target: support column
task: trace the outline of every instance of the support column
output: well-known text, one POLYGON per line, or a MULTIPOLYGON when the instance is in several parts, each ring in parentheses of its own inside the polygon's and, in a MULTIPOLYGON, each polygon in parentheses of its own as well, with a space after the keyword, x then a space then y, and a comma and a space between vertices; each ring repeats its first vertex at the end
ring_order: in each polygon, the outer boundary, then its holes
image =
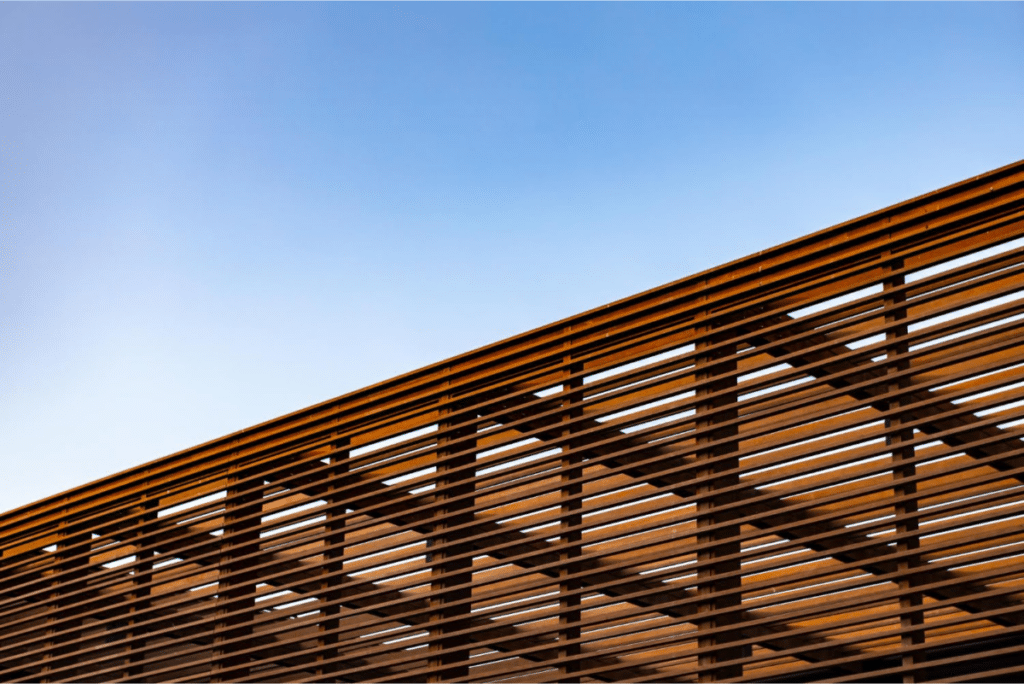
MULTIPOLYGON (((476 439, 464 439, 475 434, 476 426, 470 425, 438 438, 436 485, 438 489, 451 487, 435 494, 436 507, 432 527, 435 536, 428 542, 428 562, 431 567, 430 622, 462 617, 466 618, 430 627, 429 662, 432 672, 427 681, 438 682, 469 675, 469 648, 460 648, 469 644, 467 636, 449 637, 450 633, 469 628, 471 611, 472 555, 455 561, 447 559, 471 551, 471 546, 458 544, 459 540, 467 535, 467 531, 446 532, 449 528, 470 522, 473 518, 472 512, 461 512, 474 506, 473 496, 447 503, 452 498, 473 494, 475 483, 475 469, 469 468, 461 472, 452 472, 457 468, 474 465, 477 455, 471 451, 455 458, 448 458, 451 454, 475 449, 476 439), (459 606, 448 606, 455 601, 467 601, 459 606)), ((444 418, 458 410, 451 394, 442 396, 438 430, 443 433, 466 418, 444 418)))
MULTIPOLYGON (((320 597, 325 603, 341 599, 341 587, 345 579, 340 573, 343 568, 345 510, 341 505, 344 496, 335 493, 345 484, 341 480, 348 471, 349 463, 348 438, 343 438, 333 443, 329 457, 328 482, 323 496, 328 508, 324 525, 327 535, 324 540, 323 560, 318 571, 323 576, 320 582, 320 597)), ((329 681, 335 679, 329 676, 339 668, 337 663, 320 663, 338 656, 337 633, 326 633, 339 628, 340 605, 322 607, 318 630, 322 634, 318 637, 317 666, 318 681, 329 681)))
POLYGON ((152 549, 152 540, 148 541, 142 538, 153 531, 149 526, 149 522, 156 521, 159 499, 144 499, 142 503, 133 510, 133 523, 140 524, 133 536, 136 549, 135 558, 136 565, 131 572, 131 589, 127 598, 130 603, 126 624, 129 628, 125 633, 124 638, 129 641, 127 648, 128 655, 125 659, 125 672, 129 681, 137 681, 143 676, 144 668, 139 662, 146 658, 144 651, 146 640, 131 641, 133 637, 146 633, 146 627, 136 631, 134 626, 137 621, 135 614, 146 609, 150 606, 149 598, 151 591, 154 553, 152 549))
MULTIPOLYGON (((51 589, 48 604, 46 651, 42 658, 42 670, 39 681, 44 682, 53 681, 48 674, 51 670, 63 667, 68 663, 51 666, 52 661, 74 652, 77 646, 64 646, 82 635, 79 630, 80 620, 66 620, 74 614, 74 609, 66 609, 69 604, 83 600, 84 595, 65 600, 64 595, 81 589, 80 582, 85 580, 88 570, 91 533, 70 529, 67 520, 71 515, 64 511, 58 526, 58 539, 54 553, 51 589), (63 621, 62 625, 55 625, 59 621, 63 621)), ((61 673, 56 679, 66 678, 68 673, 61 673)))
MULTIPOLYGON (((578 481, 582 476, 582 454, 575 448, 579 446, 570 440, 564 443, 560 470, 561 490, 559 557, 559 660, 560 682, 577 683, 581 680, 575 673, 580 670, 580 660, 566 660, 580 654, 581 597, 578 591, 582 584, 575 578, 580 568, 573 560, 581 556, 582 499, 578 497, 582 492, 582 486, 578 481)), ((582 364, 572 364, 571 341, 566 341, 567 352, 563 357, 562 422, 567 423, 582 414, 578 406, 583 399, 582 386, 582 377, 570 378, 582 370, 582 364)), ((568 424, 562 431, 562 437, 569 437, 573 430, 568 424)))
MULTIPOLYGON (((698 470, 696 483, 698 544, 710 546, 698 552, 698 593, 702 599, 698 606, 698 614, 739 607, 741 603, 741 579, 739 575, 724 579, 716 579, 720 575, 741 570, 739 557, 724 561, 715 560, 725 556, 732 556, 740 552, 740 542, 729 540, 740 535, 740 525, 729 525, 705 532, 700 530, 738 517, 736 513, 719 513, 715 510, 734 501, 735 495, 715 495, 716 490, 738 484, 739 474, 720 475, 720 473, 738 468, 738 456, 707 464, 698 470)), ((710 347, 722 340, 714 335, 710 326, 699 326, 695 375, 697 383, 696 428, 704 432, 697 437, 697 445, 708 444, 708 448, 698 448, 697 461, 708 461, 738 452, 738 427, 734 425, 715 429, 716 425, 738 418, 736 376, 716 379, 737 369, 735 345, 730 344, 713 351, 710 347), (709 445, 720 440, 729 440, 715 446, 709 445), (725 392, 715 398, 710 395, 725 392)), ((712 681, 743 676, 743 665, 730 665, 729 661, 744 657, 743 649, 738 647, 722 648, 723 644, 741 637, 738 632, 701 636, 702 632, 739 623, 741 613, 737 610, 728 614, 697 620, 699 664, 704 669, 699 676, 700 681, 712 681)))
POLYGON ((212 676, 213 681, 235 680, 249 675, 248 668, 237 669, 222 677, 219 671, 241 665, 248 661, 248 656, 231 656, 232 652, 252 646, 244 640, 228 645, 221 645, 224 641, 251 634, 255 608, 257 573, 246 570, 259 561, 243 558, 258 549, 264 485, 260 479, 242 482, 251 472, 234 469, 229 472, 226 494, 224 524, 219 567, 218 604, 218 619, 215 625, 212 676), (242 615, 227 616, 237 610, 246 610, 242 615))
MULTIPOLYGON (((900 425, 909 419, 898 413, 894 413, 886 419, 887 443, 891 450, 894 497, 911 497, 895 504, 894 512, 897 517, 895 532, 899 535, 909 535, 896 543, 895 551, 899 553, 919 550, 917 489, 915 482, 901 482, 916 475, 916 468, 912 461, 915 453, 914 446, 901 446, 914 438, 913 429, 900 429, 900 425)), ((887 259, 883 267, 884 276, 883 285, 885 319, 886 325, 905 320, 907 316, 905 292, 890 292, 905 284, 904 275, 892 273, 903 268, 903 259, 887 259)), ((904 632, 900 641, 904 648, 924 643, 923 614, 922 607, 922 595, 916 592, 900 596, 900 604, 901 612, 901 627, 904 632)), ((909 333, 906 324, 902 323, 887 330, 886 374, 894 374, 911 368, 905 357, 909 350, 908 344, 902 340, 909 333)), ((898 584, 901 590, 911 589, 915 583, 914 576, 903 575, 919 564, 918 556, 914 554, 899 559, 897 565, 901 575, 898 584)), ((910 387, 912 383, 908 375, 888 382, 887 391, 895 394, 910 387)), ((913 667, 924 661, 923 655, 910 653, 902 656, 903 667, 913 667)), ((910 402, 909 397, 895 397, 886 404, 890 412, 910 402)), ((924 677, 925 673, 914 670, 903 675, 903 682, 913 682, 924 677)))

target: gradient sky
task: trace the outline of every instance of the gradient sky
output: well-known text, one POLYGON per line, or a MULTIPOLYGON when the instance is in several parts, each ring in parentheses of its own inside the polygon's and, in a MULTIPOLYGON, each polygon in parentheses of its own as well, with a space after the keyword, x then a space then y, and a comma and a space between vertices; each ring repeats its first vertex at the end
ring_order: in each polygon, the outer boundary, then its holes
POLYGON ((1024 4, 1 4, 0 22, 0 511, 11 508, 248 426, 1024 158, 1024 4))

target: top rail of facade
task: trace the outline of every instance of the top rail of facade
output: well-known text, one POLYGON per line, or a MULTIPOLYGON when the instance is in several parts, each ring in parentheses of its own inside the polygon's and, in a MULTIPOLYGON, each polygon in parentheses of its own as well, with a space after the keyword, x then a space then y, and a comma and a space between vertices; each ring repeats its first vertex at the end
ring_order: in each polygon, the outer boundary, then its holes
MULTIPOLYGON (((1024 164, 1022 160, 683 278, 461 354, 128 469, 5 512, 0 512, 0 544, 22 527, 69 514, 112 492, 122 493, 143 482, 230 454, 237 458, 279 436, 313 427, 333 431, 361 416, 382 415, 402 403, 430 401, 461 380, 467 386, 477 377, 560 354, 566 339, 577 344, 644 319, 670 312, 674 316, 703 307, 727 311, 731 304, 746 303, 774 285, 822 269, 834 269, 874 253, 883 246, 905 244, 924 233, 955 225, 965 215, 976 221, 987 214, 995 218, 1024 209, 1024 164)), ((911 249, 905 258, 909 271, 915 260, 911 249)))

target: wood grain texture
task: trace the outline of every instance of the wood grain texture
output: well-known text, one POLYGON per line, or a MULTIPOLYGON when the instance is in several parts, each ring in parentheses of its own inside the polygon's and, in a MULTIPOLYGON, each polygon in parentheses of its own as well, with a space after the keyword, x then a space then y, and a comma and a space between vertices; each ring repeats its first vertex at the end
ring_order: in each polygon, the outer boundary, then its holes
POLYGON ((384 682, 1017 681, 1024 670, 1024 354, 1024 163, 1017 163, 769 250, 204 444, 0 515, 0 681, 380 681, 384 682))

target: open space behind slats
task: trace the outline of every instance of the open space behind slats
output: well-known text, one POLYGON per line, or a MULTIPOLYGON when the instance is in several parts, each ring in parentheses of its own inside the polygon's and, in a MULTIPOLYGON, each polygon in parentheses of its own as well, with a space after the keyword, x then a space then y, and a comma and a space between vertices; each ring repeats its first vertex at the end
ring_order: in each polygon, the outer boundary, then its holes
POLYGON ((214 441, 0 516, 0 679, 11 681, 483 681, 532 682, 653 681, 1019 681, 1024 672, 1024 258, 1024 163, 1019 163, 770 250, 214 441))

